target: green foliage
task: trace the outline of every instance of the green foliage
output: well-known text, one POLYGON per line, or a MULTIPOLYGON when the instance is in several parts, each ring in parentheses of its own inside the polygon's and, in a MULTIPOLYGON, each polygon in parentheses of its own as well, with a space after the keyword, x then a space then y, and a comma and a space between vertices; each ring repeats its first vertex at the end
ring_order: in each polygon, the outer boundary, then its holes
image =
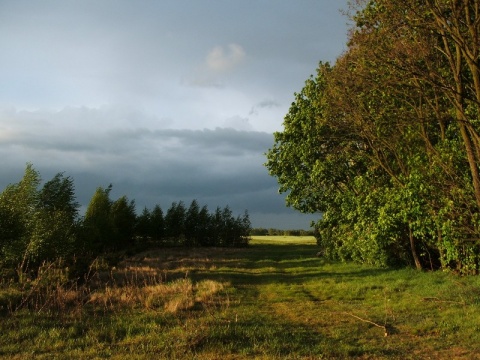
POLYGON ((104 190, 101 186, 97 188, 86 210, 83 222, 83 229, 84 251, 94 254, 101 253, 114 247, 114 240, 113 236, 114 232, 114 225, 112 221, 111 211, 112 203, 109 195, 113 186, 110 186, 104 190))
POLYGON ((51 260, 71 255, 75 251, 77 226, 78 205, 75 199, 73 180, 60 174, 55 175, 53 179, 45 183, 39 191, 41 180, 40 175, 31 164, 27 164, 23 178, 20 182, 7 186, 0 196, 0 252, 3 263, 8 266, 18 267, 22 271, 26 269, 28 265, 35 266, 46 260, 51 260))
POLYGON ((128 201, 127 196, 123 196, 112 203, 110 215, 112 219, 114 243, 114 247, 117 249, 127 248, 133 245, 135 234, 137 218, 134 200, 128 201))
POLYGON ((78 226, 77 222, 78 218, 78 209, 79 205, 76 200, 73 179, 69 177, 64 177, 62 173, 57 173, 53 179, 45 183, 39 193, 39 210, 35 216, 36 227, 32 236, 34 240, 31 252, 36 254, 37 262, 48 260, 52 261, 59 258, 71 256, 75 252, 78 226))
POLYGON ((227 206, 224 208, 217 207, 214 213, 210 214, 206 205, 200 209, 197 201, 193 200, 187 211, 182 202, 178 203, 173 203, 167 212, 165 218, 165 231, 167 243, 173 245, 196 246, 213 246, 236 247, 248 245, 249 235, 251 225, 247 211, 241 216, 234 217, 231 209, 227 206))
POLYGON ((197 201, 194 199, 191 203, 185 215, 185 235, 186 241, 185 241, 187 245, 198 245, 199 242, 198 237, 200 225, 200 209, 197 201))
POLYGON ((286 204, 304 212, 321 212, 323 216, 316 225, 316 234, 321 250, 326 256, 382 266, 413 264, 418 268, 452 268, 464 273, 477 273, 480 265, 479 239, 480 179, 480 124, 478 120, 480 97, 480 72, 472 57, 477 58, 480 53, 479 35, 480 4, 475 2, 421 2, 410 0, 401 3, 390 0, 358 1, 353 16, 354 22, 347 51, 332 66, 320 63, 316 76, 308 79, 285 116, 283 132, 274 133, 274 146, 266 153, 269 173, 278 179, 280 192, 287 193, 286 204))
MULTIPOLYGON (((312 77, 306 81, 301 93, 295 94, 295 100, 284 120, 284 131, 274 133, 275 144, 268 152, 266 166, 271 176, 276 176, 280 185, 280 192, 287 192, 286 200, 288 205, 305 212, 324 211, 332 190, 332 176, 337 176, 338 172, 333 172, 319 160, 324 160, 344 135, 335 133, 335 130, 324 121, 326 109, 325 104, 325 92, 326 78, 331 69, 328 63, 319 65, 316 79, 312 77)), ((348 175, 348 163, 344 163, 341 157, 328 157, 331 166, 338 166, 345 169, 346 173, 340 176, 348 175)))
POLYGON ((165 215, 158 203, 151 211, 145 207, 141 214, 137 215, 134 201, 122 196, 115 201, 110 198, 112 184, 106 188, 98 187, 92 197, 83 218, 78 217, 78 204, 75 197, 73 180, 59 173, 40 188, 41 181, 40 174, 28 163, 24 175, 20 182, 8 186, 0 195, 0 270, 14 271, 21 282, 46 263, 61 263, 72 270, 67 272, 72 276, 82 279, 93 269, 89 266, 98 257, 107 258, 111 262, 118 262, 122 254, 135 252, 156 246, 248 246, 251 223, 247 212, 235 218, 228 206, 223 209, 217 208, 216 214, 210 214, 206 206, 200 208, 197 201, 193 200, 188 211, 182 202, 174 202, 165 215))
POLYGON ((136 231, 135 231, 137 235, 142 241, 147 241, 148 237, 152 236, 151 222, 152 220, 151 219, 152 215, 147 207, 145 207, 142 211, 142 213, 138 216, 136 224, 136 231))
POLYGON ((198 216, 197 232, 196 237, 199 246, 206 246, 214 244, 211 240, 211 228, 212 230, 211 221, 211 216, 208 210, 207 206, 203 206, 200 210, 198 216))
POLYGON ((166 236, 172 244, 179 244, 183 243, 184 239, 185 231, 185 215, 186 211, 184 203, 181 201, 179 202, 173 202, 170 207, 167 211, 165 217, 165 222, 166 236))
POLYGON ((0 199, 0 206, 2 214, 2 219, 0 239, 2 258, 7 264, 18 264, 28 255, 31 242, 31 236, 35 227, 35 215, 38 208, 38 187, 41 181, 39 173, 35 170, 31 164, 27 164, 22 180, 19 183, 10 185, 2 192, 0 199))
POLYGON ((73 179, 70 177, 64 177, 63 173, 59 173, 55 175, 53 179, 44 184, 40 192, 39 197, 40 207, 51 213, 56 212, 61 212, 72 221, 76 220, 78 213, 78 209, 79 205, 75 198, 75 191, 73 179))
POLYGON ((164 238, 165 234, 165 221, 163 213, 163 211, 159 205, 157 203, 153 209, 151 213, 151 227, 150 225, 151 232, 150 234, 155 241, 160 241, 164 238))

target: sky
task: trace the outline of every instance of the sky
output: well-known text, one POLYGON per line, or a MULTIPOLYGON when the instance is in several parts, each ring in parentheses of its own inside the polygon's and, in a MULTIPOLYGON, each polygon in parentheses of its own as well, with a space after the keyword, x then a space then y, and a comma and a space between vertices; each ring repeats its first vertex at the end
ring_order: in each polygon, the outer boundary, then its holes
POLYGON ((21 179, 27 162, 32 164, 46 182, 59 172, 74 179, 78 203, 85 209, 97 187, 113 184, 112 199, 125 195, 136 203, 137 211, 159 204, 165 212, 173 202, 183 201, 188 207, 193 198, 213 212, 215 208, 229 206, 235 215, 242 215, 247 209, 253 227, 285 229, 308 229, 312 220, 317 220, 320 214, 303 214, 285 206, 285 195, 278 193, 278 184, 263 165, 266 161, 265 154, 273 145, 273 132, 282 130, 283 119, 294 99, 294 93, 299 92, 320 61, 334 62, 346 48, 348 20, 340 10, 347 10, 347 0, 82 0, 0 0, 0 156, 1 160, 0 191, 21 179))

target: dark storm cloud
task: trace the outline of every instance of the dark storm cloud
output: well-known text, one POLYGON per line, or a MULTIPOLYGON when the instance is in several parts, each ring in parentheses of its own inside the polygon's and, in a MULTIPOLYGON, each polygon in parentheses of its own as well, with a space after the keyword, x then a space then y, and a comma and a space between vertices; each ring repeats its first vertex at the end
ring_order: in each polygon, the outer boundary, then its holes
MULTIPOLYGON (((149 207, 159 204, 165 209, 174 201, 183 201, 188 205, 193 198, 210 208, 229 205, 238 215, 248 210, 255 226, 264 226, 258 220, 276 214, 293 214, 292 210, 285 207, 283 197, 277 194, 277 184, 262 165, 265 161, 264 154, 272 144, 273 136, 267 133, 251 131, 241 131, 229 128, 195 130, 131 128, 121 128, 111 129, 107 127, 87 131, 83 128, 78 129, 78 124, 71 122, 72 129, 67 133, 54 127, 55 121, 59 122, 58 113, 43 112, 41 116, 36 112, 18 114, 11 112, 0 117, 0 127, 3 131, 0 140, 0 155, 4 161, 1 185, 3 189, 8 183, 17 182, 21 177, 26 162, 31 162, 46 181, 59 171, 74 178, 79 202, 85 207, 97 187, 113 184, 112 197, 126 196, 135 200, 138 208, 149 207), (39 125, 26 127, 23 122, 39 125)), ((84 116, 98 117, 91 111, 83 111, 84 116)))

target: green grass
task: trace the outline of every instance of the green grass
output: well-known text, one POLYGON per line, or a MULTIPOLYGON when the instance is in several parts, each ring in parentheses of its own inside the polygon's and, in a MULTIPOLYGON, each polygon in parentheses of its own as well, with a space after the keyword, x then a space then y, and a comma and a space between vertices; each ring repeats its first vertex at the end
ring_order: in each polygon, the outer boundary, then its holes
MULTIPOLYGON (((52 358, 207 359, 460 359, 480 358, 480 279, 476 277, 461 277, 441 272, 419 272, 412 269, 387 269, 331 262, 316 257, 315 239, 308 237, 267 237, 253 237, 250 248, 242 249, 162 249, 138 255, 121 264, 110 273, 98 273, 90 281, 87 288, 55 293, 71 300, 34 302, 16 311, 4 311, 0 325, 0 358, 52 358), (76 294, 83 301, 72 301, 76 294)), ((18 299, 18 291, 4 284, 0 297, 7 308, 9 294, 18 299)))

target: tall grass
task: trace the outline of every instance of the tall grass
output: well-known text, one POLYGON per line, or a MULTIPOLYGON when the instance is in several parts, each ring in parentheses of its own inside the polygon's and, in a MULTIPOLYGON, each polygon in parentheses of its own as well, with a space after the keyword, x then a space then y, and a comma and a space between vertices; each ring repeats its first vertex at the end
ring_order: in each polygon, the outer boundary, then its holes
POLYGON ((80 285, 74 285, 63 276, 60 268, 46 263, 39 279, 18 287, 6 282, 1 284, 0 304, 3 308, 0 329, 0 358, 118 358, 147 359, 154 358, 177 359, 414 359, 470 359, 480 357, 480 322, 477 315, 480 309, 480 281, 478 277, 463 277, 441 272, 419 272, 412 269, 387 269, 329 262, 317 257, 314 238, 274 237, 254 237, 248 249, 161 249, 136 255, 111 268, 99 259, 92 267, 88 279, 80 285))

